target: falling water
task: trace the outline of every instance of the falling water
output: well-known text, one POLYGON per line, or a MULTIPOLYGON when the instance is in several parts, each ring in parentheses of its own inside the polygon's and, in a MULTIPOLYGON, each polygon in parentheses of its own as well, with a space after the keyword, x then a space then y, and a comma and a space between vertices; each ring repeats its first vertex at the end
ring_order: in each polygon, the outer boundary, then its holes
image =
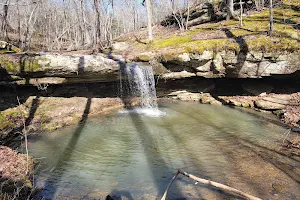
POLYGON ((129 111, 132 111, 149 115, 160 115, 162 114, 158 109, 156 93, 155 86, 155 82, 152 67, 150 66, 145 66, 141 67, 137 64, 132 64, 124 66, 120 73, 120 90, 121 98, 124 100, 127 107, 132 107, 132 105, 138 105, 133 109, 129 111))

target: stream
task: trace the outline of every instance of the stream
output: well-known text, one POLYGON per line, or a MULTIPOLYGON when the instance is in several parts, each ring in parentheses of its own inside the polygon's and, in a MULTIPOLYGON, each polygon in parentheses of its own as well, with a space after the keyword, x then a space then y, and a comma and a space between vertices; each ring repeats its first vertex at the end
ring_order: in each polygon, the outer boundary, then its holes
MULTIPOLYGON (((35 185, 44 189, 34 198, 39 199, 104 199, 109 194, 117 199, 160 199, 172 177, 179 168, 196 176, 222 183, 264 199, 300 199, 300 185, 293 173, 300 168, 300 163, 278 152, 278 145, 287 129, 271 122, 262 117, 252 115, 243 111, 223 106, 206 105, 197 103, 183 102, 160 102, 159 109, 166 115, 152 116, 130 112, 119 112, 104 117, 88 118, 81 124, 64 128, 29 140, 29 148, 30 154, 39 160, 35 177, 35 185)), ((237 199, 238 197, 205 185, 197 184, 188 178, 179 176, 173 184, 168 194, 168 199, 237 199)))

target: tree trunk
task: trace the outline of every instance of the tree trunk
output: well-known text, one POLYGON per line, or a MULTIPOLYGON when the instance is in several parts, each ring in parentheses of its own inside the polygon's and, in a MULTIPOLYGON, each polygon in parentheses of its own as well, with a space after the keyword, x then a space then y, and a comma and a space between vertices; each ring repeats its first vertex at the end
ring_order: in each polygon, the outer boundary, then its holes
POLYGON ((24 49, 23 47, 24 51, 25 51, 29 50, 30 46, 30 44, 31 36, 30 31, 32 31, 34 30, 31 30, 31 26, 33 26, 32 23, 32 18, 35 11, 38 5, 37 3, 34 8, 33 8, 31 12, 28 21, 27 19, 26 28, 25 34, 24 45, 24 49))
POLYGON ((270 12, 270 26, 269 35, 271 36, 273 33, 273 2, 272 1, 274 0, 270 0, 269 10, 270 12))
POLYGON ((95 13, 96 21, 96 30, 95 41, 95 45, 99 42, 100 42, 101 35, 100 26, 100 17, 99 6, 99 2, 98 0, 94 0, 95 13))
POLYGON ((187 0, 187 8, 188 6, 187 10, 188 8, 187 13, 186 21, 186 25, 185 29, 188 30, 188 25, 190 14, 190 7, 189 0, 187 0))
POLYGON ((153 40, 152 27, 152 13, 151 4, 150 0, 146 0, 147 14, 147 16, 148 20, 147 18, 148 24, 148 38, 151 42, 153 40))
POLYGON ((233 1, 234 0, 227 0, 227 20, 231 19, 233 16, 234 9, 233 4, 234 6, 233 1))
POLYGON ((19 0, 17 0, 17 7, 18 21, 18 47, 21 47, 22 45, 21 30, 21 20, 20 11, 19 4, 19 0))
POLYGON ((2 30, 1 36, 4 40, 8 40, 8 34, 7 32, 8 22, 7 18, 8 14, 9 2, 11 1, 7 0, 5 4, 3 6, 3 13, 4 11, 3 15, 2 24, 1 30, 2 30))
POLYGON ((242 17, 243 11, 243 4, 242 0, 240 0, 240 27, 244 26, 243 25, 242 17))

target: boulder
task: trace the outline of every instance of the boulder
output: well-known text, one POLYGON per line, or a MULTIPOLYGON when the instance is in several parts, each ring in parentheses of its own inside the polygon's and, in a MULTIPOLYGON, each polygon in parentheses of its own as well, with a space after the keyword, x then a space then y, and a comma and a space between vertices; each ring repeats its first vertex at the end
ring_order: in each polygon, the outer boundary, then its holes
POLYGON ((268 97, 265 97, 262 99, 270 102, 278 103, 283 105, 287 105, 289 104, 292 97, 290 96, 292 95, 279 94, 281 95, 277 95, 268 97))
POLYGON ((283 61, 274 62, 268 61, 263 61, 259 63, 259 66, 257 72, 257 76, 260 77, 265 76, 269 76, 273 74, 280 74, 291 73, 295 72, 291 69, 287 68, 288 63, 287 60, 283 61))
POLYGON ((214 52, 212 51, 204 50, 202 54, 195 54, 195 53, 190 55, 190 58, 196 60, 209 60, 213 59, 214 52))
POLYGON ((202 93, 201 96, 200 102, 204 104, 216 104, 215 100, 216 102, 217 100, 208 93, 202 93))
POLYGON ((8 43, 4 41, 0 41, 0 49, 6 49, 6 48, 8 44, 8 43))
POLYGON ((185 101, 199 101, 201 97, 201 94, 199 93, 193 93, 188 92, 184 93, 181 93, 177 95, 177 99, 185 101))
POLYGON ((20 52, 21 50, 17 47, 12 44, 5 41, 0 41, 0 53, 3 52, 1 53, 11 52, 9 53, 14 52, 20 52))
POLYGON ((285 107, 287 106, 279 103, 278 103, 266 100, 262 99, 264 100, 256 100, 255 102, 255 106, 258 108, 265 110, 279 110, 287 108, 285 107))
POLYGON ((124 42, 117 42, 113 44, 112 45, 112 49, 115 51, 124 51, 128 49, 130 45, 128 43, 124 42))
POLYGON ((161 76, 161 78, 168 79, 178 79, 192 77, 197 75, 194 73, 189 72, 185 71, 180 71, 182 72, 174 72, 166 73, 161 76))
POLYGON ((190 58, 188 53, 185 53, 178 55, 178 61, 185 62, 191 61, 190 60, 190 58))
POLYGON ((217 53, 214 58, 213 61, 214 70, 219 73, 225 73, 226 68, 223 66, 223 61, 222 57, 220 53, 217 53))
POLYGON ((140 62, 147 62, 153 60, 155 58, 155 54, 152 52, 145 52, 140 54, 133 60, 140 62))
POLYGON ((176 96, 180 94, 187 93, 189 92, 186 90, 178 90, 180 91, 175 91, 168 94, 168 96, 176 96))
POLYGON ((203 65, 196 68, 197 71, 202 72, 207 72, 211 71, 212 63, 211 59, 210 61, 207 62, 203 65))

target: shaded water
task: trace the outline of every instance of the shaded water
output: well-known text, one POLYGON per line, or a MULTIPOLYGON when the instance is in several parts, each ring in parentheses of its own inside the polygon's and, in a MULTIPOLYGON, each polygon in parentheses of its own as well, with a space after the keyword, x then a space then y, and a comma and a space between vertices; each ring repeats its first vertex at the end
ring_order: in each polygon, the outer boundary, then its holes
MULTIPOLYGON (((76 127, 69 127, 43 136, 39 139, 29 143, 30 153, 40 159, 41 163, 38 169, 38 173, 35 177, 37 186, 46 188, 39 194, 47 199, 95 199, 103 199, 109 194, 126 199, 155 199, 161 197, 170 180, 178 168, 200 177, 226 184, 262 198, 281 199, 285 198, 292 199, 300 198, 299 184, 293 175, 293 169, 299 169, 299 162, 289 158, 276 152, 275 141, 280 139, 285 129, 262 119, 237 110, 221 106, 204 105, 193 103, 175 102, 177 103, 162 103, 159 108, 167 114, 160 117, 150 117, 132 112, 121 114, 112 115, 107 118, 88 119, 84 125, 76 127)), ((212 199, 237 198, 200 184, 196 185, 190 180, 180 176, 174 183, 168 195, 169 199, 212 199)))

